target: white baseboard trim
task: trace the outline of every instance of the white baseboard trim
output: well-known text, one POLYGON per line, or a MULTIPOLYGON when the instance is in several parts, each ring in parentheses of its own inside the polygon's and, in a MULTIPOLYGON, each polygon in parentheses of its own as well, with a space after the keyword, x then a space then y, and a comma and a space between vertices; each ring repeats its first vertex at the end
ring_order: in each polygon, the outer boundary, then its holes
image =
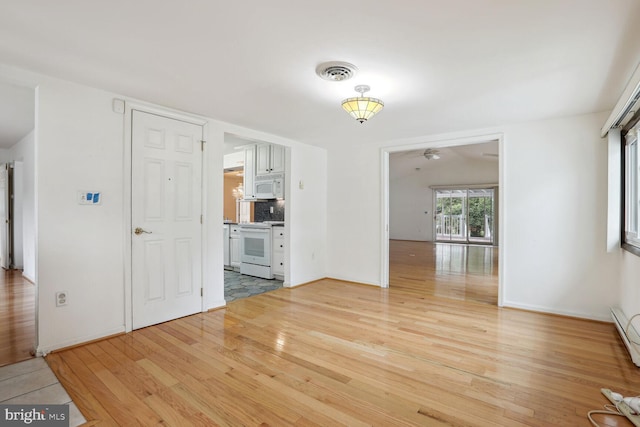
POLYGON ((504 301, 503 307, 515 308, 524 310, 558 315, 599 321, 608 322, 612 321, 609 315, 603 314, 604 315, 599 315, 591 313, 575 312, 568 310, 562 310, 541 306, 517 303, 509 301, 504 301))
POLYGON ((380 283, 379 282, 375 282, 365 281, 355 278, 351 278, 336 276, 327 276, 327 279, 332 279, 347 282, 351 282, 357 284, 368 285, 378 287, 382 287, 380 283))
POLYGON ((308 285, 324 279, 315 279, 317 280, 313 280, 306 282, 295 284, 292 285, 292 284, 288 282, 284 282, 283 285, 284 288, 289 288, 291 289, 299 287, 308 285))
POLYGON ((35 284, 35 278, 32 277, 28 275, 23 272, 22 275, 22 277, 28 281, 33 284, 35 284))
POLYGON ((224 307, 227 305, 226 300, 222 299, 223 300, 219 300, 215 301, 208 306, 205 310, 205 312, 211 310, 213 310, 224 307))
POLYGON ((89 335, 66 341, 42 346, 40 344, 36 349, 36 356, 44 356, 53 351, 86 343, 108 337, 114 335, 125 333, 125 329, 124 326, 112 329, 96 334, 89 335))
POLYGON ((637 345, 631 342, 632 341, 636 343, 640 342, 640 336, 634 326, 630 324, 629 331, 625 330, 629 321, 621 308, 615 307, 611 307, 611 316, 623 342, 625 345, 631 357, 632 362, 637 366, 640 367, 640 350, 637 345))

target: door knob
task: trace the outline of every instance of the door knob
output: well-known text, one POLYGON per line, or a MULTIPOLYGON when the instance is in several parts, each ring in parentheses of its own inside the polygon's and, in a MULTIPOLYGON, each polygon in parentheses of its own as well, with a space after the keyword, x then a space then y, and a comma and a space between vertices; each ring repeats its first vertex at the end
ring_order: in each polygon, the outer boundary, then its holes
POLYGON ((145 233, 148 234, 152 234, 152 232, 148 231, 145 230, 140 227, 136 227, 134 231, 135 234, 138 235, 145 233))

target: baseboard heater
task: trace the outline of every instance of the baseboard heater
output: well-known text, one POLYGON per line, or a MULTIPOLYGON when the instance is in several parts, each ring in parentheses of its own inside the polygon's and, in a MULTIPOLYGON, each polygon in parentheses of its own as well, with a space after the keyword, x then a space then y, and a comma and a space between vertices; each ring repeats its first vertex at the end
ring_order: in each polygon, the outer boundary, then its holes
POLYGON ((616 307, 611 307, 611 315, 615 325, 631 357, 633 363, 638 367, 640 367, 640 350, 635 343, 640 343, 640 336, 634 326, 630 325, 627 331, 628 319, 620 308, 616 307))

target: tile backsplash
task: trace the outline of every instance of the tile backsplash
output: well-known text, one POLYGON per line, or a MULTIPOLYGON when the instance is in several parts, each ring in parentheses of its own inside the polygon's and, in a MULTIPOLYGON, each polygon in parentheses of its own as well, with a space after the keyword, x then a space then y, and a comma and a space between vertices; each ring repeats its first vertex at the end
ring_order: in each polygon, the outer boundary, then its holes
POLYGON ((254 202, 254 221, 258 222, 267 221, 284 221, 285 209, 285 200, 274 200, 272 201, 258 201, 254 202), (273 208, 273 213, 271 213, 271 208, 273 208))

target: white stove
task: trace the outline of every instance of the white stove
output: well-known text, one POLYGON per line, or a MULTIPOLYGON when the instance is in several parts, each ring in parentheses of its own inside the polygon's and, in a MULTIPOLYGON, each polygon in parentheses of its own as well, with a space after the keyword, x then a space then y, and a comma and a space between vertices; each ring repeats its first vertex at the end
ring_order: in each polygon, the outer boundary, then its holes
POLYGON ((240 224, 241 245, 241 256, 240 273, 257 277, 268 279, 274 279, 271 266, 272 225, 283 225, 285 222, 277 221, 269 221, 267 222, 257 222, 240 224))

